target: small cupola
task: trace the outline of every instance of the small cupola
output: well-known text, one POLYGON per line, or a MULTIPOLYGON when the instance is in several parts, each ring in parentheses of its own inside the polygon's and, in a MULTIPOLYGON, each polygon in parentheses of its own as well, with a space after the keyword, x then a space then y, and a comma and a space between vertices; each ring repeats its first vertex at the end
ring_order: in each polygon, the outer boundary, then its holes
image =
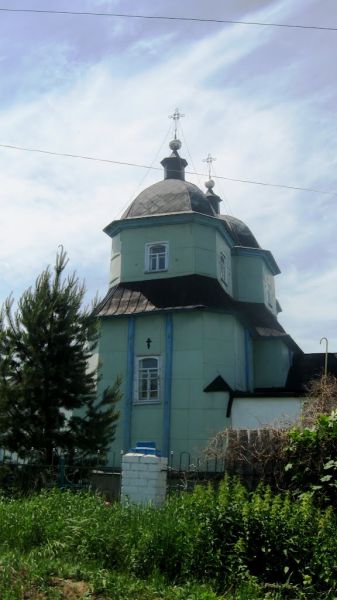
POLYGON ((207 157, 202 161, 208 164, 208 176, 209 178, 205 185, 207 189, 206 196, 215 214, 218 215, 220 214, 220 209, 219 205, 222 200, 219 196, 215 194, 213 190, 215 183, 211 177, 212 163, 217 159, 209 153, 207 157))
POLYGON ((164 158, 161 163, 164 168, 164 179, 176 179, 184 181, 185 179, 185 168, 188 163, 184 158, 181 158, 178 152, 181 146, 181 141, 175 138, 170 142, 169 146, 173 153, 168 157, 164 158))
POLYGON ((213 179, 209 179, 205 184, 205 185, 207 189, 206 196, 215 213, 220 215, 220 203, 222 200, 219 196, 214 193, 213 189, 215 185, 215 183, 213 179))

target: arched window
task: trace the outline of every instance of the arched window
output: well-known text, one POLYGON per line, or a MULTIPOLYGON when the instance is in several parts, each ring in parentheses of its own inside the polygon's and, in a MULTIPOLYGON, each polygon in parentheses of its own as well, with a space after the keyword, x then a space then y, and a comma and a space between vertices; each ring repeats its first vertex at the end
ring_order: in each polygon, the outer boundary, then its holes
POLYGON ((158 242, 156 243, 146 244, 145 259, 145 267, 146 271, 151 272, 155 272, 167 270, 168 266, 168 242, 158 242))
POLYGON ((142 357, 137 359, 136 370, 135 392, 134 397, 134 403, 145 403, 160 402, 160 361, 159 357, 152 357, 142 357))

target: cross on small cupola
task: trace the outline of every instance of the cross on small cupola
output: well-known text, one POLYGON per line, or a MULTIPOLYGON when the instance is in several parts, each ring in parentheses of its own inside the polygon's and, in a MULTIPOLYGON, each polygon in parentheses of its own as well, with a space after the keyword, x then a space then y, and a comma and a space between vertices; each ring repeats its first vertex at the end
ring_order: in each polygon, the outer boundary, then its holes
POLYGON ((208 181, 204 182, 207 189, 207 193, 206 194, 213 209, 216 214, 220 214, 219 203, 221 202, 221 198, 218 195, 214 194, 213 189, 215 185, 215 181, 211 178, 212 168, 212 163, 217 159, 209 153, 205 159, 203 159, 203 162, 207 163, 208 167, 208 181))
MULTIPOLYGON (((216 161, 216 157, 212 157, 212 156, 209 152, 208 155, 204 160, 203 158, 203 162, 207 163, 208 167, 208 173, 209 181, 211 181, 212 162, 216 161)), ((211 187, 214 187, 214 183, 213 181, 213 186, 209 186, 211 187)), ((206 187, 208 187, 207 184, 206 182, 206 187)))
POLYGON ((178 139, 177 138, 177 134, 178 124, 179 120, 185 116, 184 114, 180 112, 179 108, 175 108, 175 110, 173 114, 168 117, 174 121, 174 140, 178 139))
POLYGON ((168 157, 164 158, 161 162, 164 168, 164 179, 174 179, 185 180, 185 174, 184 170, 187 165, 187 161, 183 158, 181 158, 178 151, 181 147, 181 141, 177 137, 178 123, 181 118, 186 115, 182 114, 178 108, 176 108, 173 114, 168 117, 173 120, 174 124, 174 138, 169 144, 170 149, 172 150, 172 154, 168 157))

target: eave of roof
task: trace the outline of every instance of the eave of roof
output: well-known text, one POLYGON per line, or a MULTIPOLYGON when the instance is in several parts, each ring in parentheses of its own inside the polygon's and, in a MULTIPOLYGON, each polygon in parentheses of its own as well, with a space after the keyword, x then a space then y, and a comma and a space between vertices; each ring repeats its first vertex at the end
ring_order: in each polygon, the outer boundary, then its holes
POLYGON ((221 233, 230 247, 234 246, 235 242, 231 236, 224 222, 215 216, 206 215, 192 210, 190 211, 171 213, 164 213, 159 215, 132 217, 113 221, 102 230, 110 237, 113 237, 125 229, 133 229, 141 227, 151 227, 169 224, 180 224, 189 222, 193 222, 214 227, 221 233))
POLYGON ((301 352, 300 348, 284 330, 275 316, 261 303, 235 301, 230 295, 226 293, 220 284, 216 279, 199 275, 188 275, 179 277, 123 283, 111 288, 96 309, 96 313, 100 318, 109 317, 117 317, 165 311, 212 309, 237 315, 252 332, 255 337, 265 338, 276 337, 282 338, 293 351, 301 352))
POLYGON ((232 249, 232 255, 246 256, 250 256, 252 257, 257 256, 261 256, 273 275, 277 275, 281 273, 281 272, 271 252, 267 250, 260 248, 253 248, 241 246, 234 246, 232 249))
MULTIPOLYGON (((307 392, 311 381, 320 378, 324 374, 325 358, 325 353, 298 353, 294 355, 293 362, 289 370, 286 385, 286 389, 294 389, 299 391, 303 390, 307 392)), ((337 355, 333 353, 328 353, 327 369, 328 373, 336 378, 337 378, 337 355)))
POLYGON ((216 228, 223 237, 230 248, 233 255, 256 256, 260 256, 264 261, 272 273, 276 275, 281 272, 271 252, 266 249, 241 246, 236 245, 237 242, 231 234, 225 220, 193 211, 187 211, 185 212, 160 214, 159 215, 135 217, 112 221, 103 230, 108 236, 112 238, 125 229, 133 229, 141 227, 150 227, 171 224, 180 224, 189 222, 193 222, 214 227, 216 228))

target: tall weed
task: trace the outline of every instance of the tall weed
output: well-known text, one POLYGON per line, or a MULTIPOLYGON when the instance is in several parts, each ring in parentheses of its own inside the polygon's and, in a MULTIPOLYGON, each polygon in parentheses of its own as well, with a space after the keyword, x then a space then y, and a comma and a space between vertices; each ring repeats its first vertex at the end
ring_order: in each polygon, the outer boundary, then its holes
MULTIPOLYGON (((294 501, 288 494, 274 495, 269 488, 261 487, 251 494, 237 481, 225 478, 217 490, 207 487, 196 487, 193 492, 170 496, 164 507, 108 505, 97 496, 56 491, 49 491, 24 500, 12 500, 4 499, 0 501, 0 556, 15 553, 27 559, 36 576, 43 563, 45 576, 60 571, 62 564, 86 565, 97 574, 97 582, 118 573, 147 580, 159 577, 168 584, 178 587, 192 581, 211 586, 215 593, 244 585, 281 586, 281 590, 290 590, 288 597, 333 597, 337 595, 337 525, 335 513, 330 509, 323 511, 313 504, 309 493, 294 501), (100 578, 99 573, 108 573, 100 578)), ((2 578, 7 571, 0 568, 2 578)))

